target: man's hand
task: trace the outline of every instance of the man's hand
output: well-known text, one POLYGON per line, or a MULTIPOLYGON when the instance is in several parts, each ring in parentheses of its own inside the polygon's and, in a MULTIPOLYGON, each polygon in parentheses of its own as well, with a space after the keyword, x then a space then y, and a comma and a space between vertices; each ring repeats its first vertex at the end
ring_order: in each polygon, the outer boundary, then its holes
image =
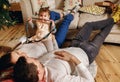
POLYGON ((74 63, 76 65, 80 64, 80 60, 77 59, 79 58, 77 58, 73 55, 68 52, 64 51, 57 51, 54 53, 56 56, 56 58, 70 62, 74 63))
POLYGON ((120 20, 116 23, 119 25, 120 25, 120 20))

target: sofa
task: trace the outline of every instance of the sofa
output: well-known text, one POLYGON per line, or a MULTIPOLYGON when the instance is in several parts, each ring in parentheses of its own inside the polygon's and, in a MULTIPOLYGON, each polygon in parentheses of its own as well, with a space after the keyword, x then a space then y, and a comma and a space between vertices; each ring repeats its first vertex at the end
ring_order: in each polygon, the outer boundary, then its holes
MULTIPOLYGON (((97 21, 105 19, 109 18, 108 17, 108 15, 107 14, 97 15, 90 14, 86 13, 76 13, 74 17, 74 19, 71 23, 69 27, 70 33, 69 31, 68 34, 68 35, 72 34, 70 32, 73 32, 70 30, 74 30, 81 29, 83 25, 87 22, 97 21)), ((39 5, 37 5, 37 0, 20 0, 21 9, 24 23, 25 23, 28 17, 34 17, 36 12, 39 10, 39 5)), ((120 26, 116 24, 115 24, 112 29, 110 33, 107 37, 105 41, 107 43, 115 43, 120 44, 120 26)), ((46 5, 49 5, 51 11, 52 10, 58 12, 63 12, 63 11, 65 4, 65 0, 45 0, 49 3, 46 5)), ((104 0, 83 0, 82 3, 83 7, 86 6, 90 5, 94 5, 95 2, 106 1, 104 0)), ((120 2, 120 0, 109 0, 116 3, 117 4, 119 4, 120 2)), ((75 36, 71 36, 69 38, 71 39, 75 36)), ((93 34, 94 36, 94 33, 93 34)))

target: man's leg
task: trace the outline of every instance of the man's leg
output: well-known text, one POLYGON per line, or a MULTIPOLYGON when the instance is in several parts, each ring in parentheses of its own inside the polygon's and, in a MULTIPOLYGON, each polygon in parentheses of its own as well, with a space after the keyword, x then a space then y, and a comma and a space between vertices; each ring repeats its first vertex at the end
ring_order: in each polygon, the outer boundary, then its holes
MULTIPOLYGON (((94 49, 92 50, 92 49, 90 50, 91 51, 91 53, 89 57, 90 57, 90 60, 91 62, 94 61, 97 55, 98 55, 100 48, 102 45, 106 37, 107 37, 108 34, 109 34, 114 24, 114 23, 111 24, 105 27, 107 27, 101 30, 101 32, 95 36, 95 38, 93 39, 93 41, 90 42, 91 45, 93 45, 93 47, 94 49)), ((89 55, 89 54, 88 55, 89 55)))
POLYGON ((69 14, 65 16, 64 19, 58 29, 56 33, 55 32, 55 37, 59 47, 61 47, 66 37, 66 35, 68 31, 69 26, 74 17, 73 16, 72 14, 69 14))
POLYGON ((108 18, 108 19, 100 21, 94 22, 89 22, 84 25, 80 31, 73 40, 72 43, 71 47, 72 46, 77 46, 75 47, 79 46, 79 43, 84 41, 88 41, 91 34, 93 30, 99 30, 109 25, 110 24, 112 23, 110 22, 114 22, 110 20, 114 20, 112 18, 108 18))
MULTIPOLYGON (((78 40, 76 40, 76 45, 77 43, 79 48, 80 47, 87 53, 89 60, 90 63, 92 63, 97 55, 101 46, 103 43, 105 39, 109 33, 114 24, 114 22, 112 18, 108 19, 110 20, 103 21, 107 23, 106 24, 102 26, 105 26, 101 28, 102 24, 101 25, 100 27, 101 31, 100 33, 96 35, 92 41, 90 42, 87 40, 82 41, 78 40)), ((85 31, 85 33, 88 32, 86 30, 90 31, 88 29, 84 29, 85 31)), ((74 39, 72 44, 75 44, 75 40, 74 39)), ((85 35, 87 34, 83 34, 84 35, 85 35)), ((97 21, 96 23, 98 23, 97 21)), ((81 36, 83 37, 85 36, 81 36)))
POLYGON ((105 39, 110 32, 114 24, 114 22, 115 21, 111 20, 111 23, 107 26, 101 30, 101 32, 97 34, 91 42, 91 44, 92 44, 98 48, 99 49, 103 43, 105 39))

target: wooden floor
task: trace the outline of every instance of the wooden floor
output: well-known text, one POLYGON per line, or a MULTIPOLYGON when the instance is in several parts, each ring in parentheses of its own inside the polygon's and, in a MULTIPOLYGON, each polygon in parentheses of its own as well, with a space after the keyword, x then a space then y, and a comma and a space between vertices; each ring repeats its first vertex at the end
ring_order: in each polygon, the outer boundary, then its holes
POLYGON ((120 44, 119 46, 115 45, 103 45, 101 48, 100 52, 96 59, 97 64, 98 66, 98 70, 96 78, 95 77, 96 82, 120 82, 120 44))
POLYGON ((3 30, 4 29, 0 30, 0 55, 1 57, 3 53, 4 55, 4 50, 6 53, 6 49, 5 49, 6 47, 4 49, 4 46, 7 46, 8 48, 7 49, 9 49, 8 51, 10 50, 9 48, 10 47, 11 48, 13 49, 16 45, 20 43, 19 40, 21 36, 25 35, 25 31, 24 26, 23 24, 18 24, 20 25, 16 25, 12 27, 6 28, 3 30))
MULTIPOLYGON (((98 65, 98 69, 97 74, 95 80, 97 82, 120 82, 120 45, 104 44, 101 48, 100 52, 96 59, 97 65, 98 65)), ((2 49, 2 46, 7 46, 13 48, 19 43, 19 38, 24 35, 25 35, 24 26, 25 25, 17 25, 8 29, 7 27, 6 30, 0 30, 0 36, 1 34, 0 41, 0 54, 1 56, 4 52, 2 51, 5 49, 2 49)))

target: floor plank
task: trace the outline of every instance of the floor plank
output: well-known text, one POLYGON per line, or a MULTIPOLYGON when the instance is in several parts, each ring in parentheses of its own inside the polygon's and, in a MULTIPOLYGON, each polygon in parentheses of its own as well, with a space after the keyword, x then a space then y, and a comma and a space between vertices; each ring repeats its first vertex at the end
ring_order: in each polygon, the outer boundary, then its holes
POLYGON ((21 43, 19 41, 19 40, 24 34, 25 36, 25 32, 24 25, 23 24, 19 24, 19 25, 12 26, 8 28, 6 26, 4 31, 3 29, 1 30, 0 31, 0 36, 1 34, 0 41, 0 56, 2 56, 6 51, 5 47, 7 47, 9 50, 9 46, 12 50, 17 44, 21 43), (4 53, 4 51, 5 51, 5 52, 4 53))
POLYGON ((98 71, 97 75, 95 79, 96 79, 96 82, 114 82, 119 82, 120 80, 120 70, 119 70, 120 68, 120 64, 119 60, 120 62, 119 58, 120 54, 119 55, 120 51, 120 46, 112 45, 106 45, 102 46, 99 54, 96 59, 96 60, 98 67, 98 71), (103 78, 102 76, 104 76, 104 78, 107 78, 106 79, 106 81, 105 80, 105 79, 103 81, 98 81, 99 79, 103 79, 103 78), (100 73, 99 75, 99 71, 101 71, 102 69, 102 75, 101 77, 100 73))

